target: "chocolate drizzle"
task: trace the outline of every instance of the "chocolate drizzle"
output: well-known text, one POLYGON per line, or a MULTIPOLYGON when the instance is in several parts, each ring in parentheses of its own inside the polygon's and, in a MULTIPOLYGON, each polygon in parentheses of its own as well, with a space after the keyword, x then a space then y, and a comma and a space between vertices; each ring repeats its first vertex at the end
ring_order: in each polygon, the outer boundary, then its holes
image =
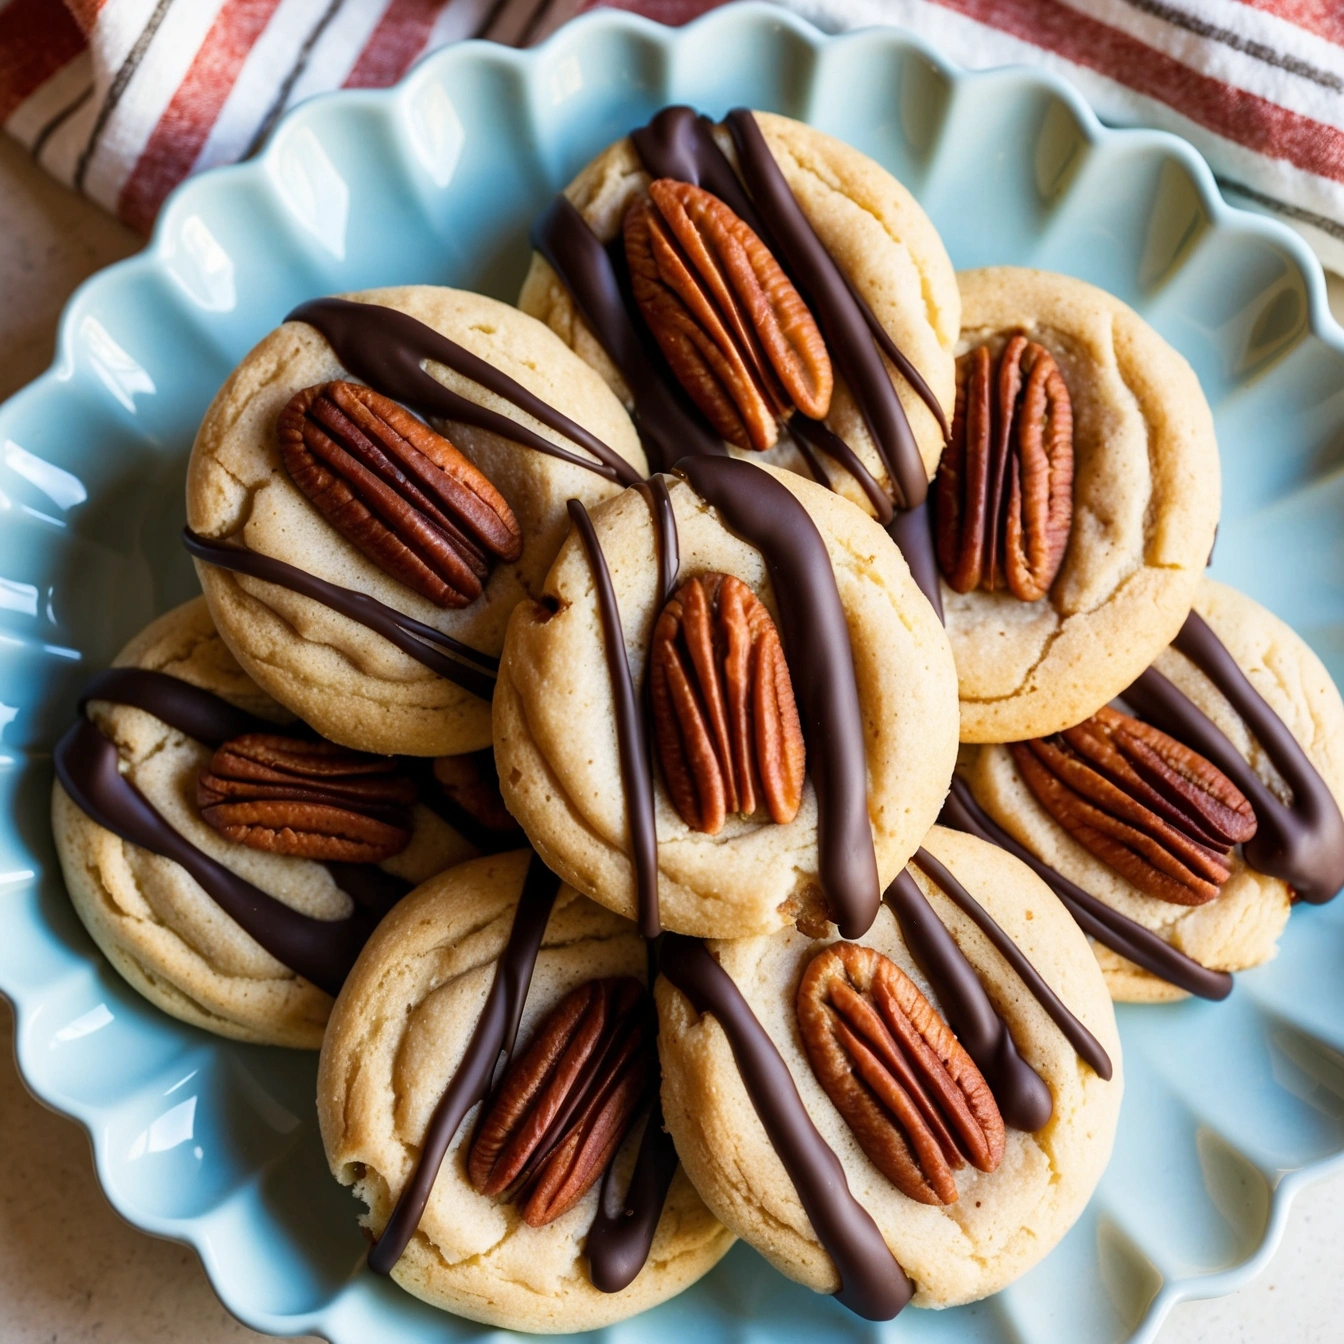
POLYGON ((1224 1000, 1233 988, 1232 975, 1204 967, 1143 926, 1135 922, 1068 880, 1025 848, 994 822, 979 806, 965 781, 954 777, 939 823, 992 843, 1026 863, 1048 884, 1086 934, 1155 976, 1194 995, 1211 1000, 1224 1000))
POLYGON ((1273 793, 1216 725, 1162 674, 1150 667, 1122 697, 1146 720, 1204 755, 1228 776, 1253 804, 1258 824, 1255 836, 1242 847, 1245 860, 1257 871, 1286 881, 1300 899, 1316 905, 1332 900, 1344 883, 1344 819, 1332 793, 1288 728, 1257 691, 1218 637, 1198 613, 1192 611, 1172 644, 1209 678, 1247 725, 1293 793, 1293 803, 1287 806, 1273 793))
POLYGON ((677 1152, 664 1126, 661 1105, 656 1098, 639 1145, 631 1180, 623 1198, 616 1198, 614 1161, 604 1174, 598 1212, 589 1231, 586 1249, 593 1286, 605 1293, 620 1292, 634 1280, 645 1265, 678 1162, 677 1152))
POLYGON ((188 736, 212 747, 218 747, 231 738, 254 732, 275 732, 276 725, 233 705, 221 697, 167 673, 135 667, 114 667, 96 674, 85 687, 77 708, 81 714, 89 702, 99 700, 141 709, 188 736))
POLYGON ((914 862, 981 930, 1052 1019, 1080 1057, 1104 1080, 1109 1080, 1113 1073, 1112 1064, 1106 1051, 1088 1029, 1058 997, 1017 945, 971 894, 937 858, 922 848, 916 852, 914 862))
POLYGON ((661 371, 661 353, 647 348, 631 318, 613 260, 568 198, 559 193, 533 225, 532 243, 563 282, 591 330, 621 373, 634 399, 633 418, 652 467, 665 470, 686 454, 724 455, 727 449, 685 397, 661 371))
MULTIPOLYGON (((827 347, 856 402, 896 490, 896 506, 912 510, 924 501, 928 487, 924 466, 907 417, 871 333, 874 326, 864 314, 849 283, 812 228, 778 166, 751 111, 741 108, 731 111, 725 120, 736 147, 743 178, 762 217, 769 219, 768 234, 774 252, 807 299, 825 336, 827 347)), ((942 411, 921 378, 912 385, 942 420, 942 411)))
POLYGON ((1054 1107, 1049 1088, 1019 1054, 1010 1032, 990 1001, 976 973, 907 870, 903 868, 883 896, 896 918, 906 945, 931 984, 948 1021, 989 1084, 1005 1121, 1018 1129, 1034 1133, 1048 1123, 1054 1107))
POLYGON ((137 707, 210 746, 242 732, 275 728, 214 695, 166 674, 143 669, 117 668, 101 673, 91 681, 80 704, 81 716, 56 745, 54 756, 57 777, 74 804, 99 825, 126 841, 179 864, 250 937, 287 967, 334 997, 381 915, 409 888, 390 874, 359 872, 363 865, 328 865, 335 879, 357 904, 354 913, 341 920, 319 920, 298 912, 230 871, 177 832, 119 769, 119 749, 81 712, 89 700, 105 700, 137 707))
POLYGON ((208 539, 186 528, 182 536, 188 553, 209 564, 280 586, 303 595, 370 629, 431 670, 486 702, 492 698, 498 659, 478 651, 368 595, 326 581, 284 561, 240 547, 208 539))
POLYGON ((602 624, 604 648, 612 687, 620 763, 635 877, 638 927, 643 937, 654 938, 660 934, 657 843, 650 758, 643 716, 629 668, 619 610, 606 561, 588 512, 579 500, 568 501, 569 514, 584 547, 593 579, 602 624))
POLYGON ((540 947, 559 888, 559 879, 533 854, 504 950, 499 959, 485 1003, 460 1064, 435 1108, 419 1148, 415 1165, 381 1236, 368 1255, 368 1267, 377 1274, 389 1275, 416 1231, 448 1148, 468 1111, 487 1094, 501 1055, 511 1055, 540 947))
MULTIPOLYGON (((928 483, 913 432, 882 358, 886 356, 933 413, 946 439, 948 427, 943 408, 913 364, 897 346, 820 241, 785 180, 751 112, 738 108, 726 118, 743 174, 740 179, 713 136, 713 123, 687 106, 666 108, 629 136, 646 170, 655 178, 666 177, 696 184, 718 196, 765 240, 815 313, 835 365, 853 394, 895 489, 899 510, 893 520, 893 501, 846 443, 824 425, 796 414, 791 421, 796 444, 821 484, 829 484, 812 451, 824 452, 854 476, 905 556, 917 583, 941 618, 941 597, 925 501, 928 483)), ((533 244, 555 271, 604 349, 622 371, 636 401, 635 418, 651 455, 663 469, 682 456, 722 455, 725 448, 699 415, 680 398, 665 367, 641 343, 632 305, 611 258, 573 205, 560 194, 539 218, 533 230, 533 244)))
POLYGON ((660 475, 656 475, 636 487, 649 507, 654 526, 658 556, 659 578, 655 610, 660 611, 674 591, 680 569, 679 537, 675 515, 666 480, 660 475))
POLYGON ((304 322, 321 332, 345 369, 375 389, 421 413, 478 427, 534 450, 580 466, 627 486, 641 479, 637 471, 605 443, 492 365, 408 314, 386 306, 325 297, 301 304, 288 314, 286 320, 304 322), (595 463, 562 448, 506 416, 479 405, 444 386, 423 368, 425 362, 439 363, 482 386, 593 455, 595 463))
POLYGON ((862 937, 876 915, 881 896, 868 807, 865 745, 848 630, 826 546, 806 510, 783 484, 753 463, 729 458, 689 458, 678 467, 701 498, 718 510, 727 526, 762 552, 771 578, 786 659, 795 684, 811 776, 818 803, 819 879, 833 918, 844 938, 862 937))
POLYGON ((701 1015, 711 1014, 723 1029, 754 1107, 797 1192, 821 1244, 834 1263, 841 1281, 837 1300, 866 1320, 889 1320, 899 1313, 911 1298, 914 1288, 893 1256, 871 1216, 853 1196, 838 1158, 816 1129, 803 1104, 787 1066, 730 976, 722 969, 699 940, 669 933, 664 939, 661 971, 701 1015))

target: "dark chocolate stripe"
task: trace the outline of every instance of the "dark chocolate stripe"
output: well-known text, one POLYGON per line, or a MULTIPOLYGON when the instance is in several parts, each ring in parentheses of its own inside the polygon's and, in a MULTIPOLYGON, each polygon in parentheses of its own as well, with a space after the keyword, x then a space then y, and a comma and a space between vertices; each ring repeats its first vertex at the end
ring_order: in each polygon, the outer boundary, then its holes
POLYGON ((594 435, 492 365, 410 315, 382 305, 326 297, 304 303, 288 314, 286 321, 303 321, 319 330, 347 370, 378 391, 422 413, 472 425, 539 452, 567 461, 628 486, 642 478, 635 468, 594 435), (481 406, 442 385, 421 366, 426 361, 438 362, 489 390, 590 453, 598 462, 593 462, 560 447, 504 415, 481 406))
MULTIPOLYGON (((205 745, 216 747, 234 737, 256 732, 295 734, 311 731, 302 722, 280 726, 237 707, 220 696, 167 673, 136 667, 115 667, 96 674, 85 687, 78 706, 81 714, 90 701, 101 700, 138 708, 205 745)), ((324 863, 339 888, 353 899, 360 908, 380 918, 412 888, 412 883, 375 865, 331 861, 324 863)))
POLYGON ((884 898, 898 921, 905 944, 931 984, 947 1020, 989 1084, 1005 1121, 1018 1129, 1035 1133, 1047 1124, 1054 1110, 1051 1090, 1019 1054, 1010 1031, 990 1001, 976 973, 907 870, 903 869, 887 890, 884 898))
POLYGON ((819 1241, 834 1263, 841 1281, 837 1300, 868 1320, 890 1320, 908 1303, 914 1289, 868 1213, 851 1193, 841 1163, 816 1129, 800 1097, 788 1067, 733 981, 698 940, 668 933, 663 940, 662 973, 686 996, 699 1014, 711 1014, 723 1029, 754 1107, 798 1194, 819 1241))
POLYGON ((613 694, 619 754, 637 896, 637 921, 642 937, 655 938, 661 931, 659 908, 657 844, 650 757, 644 720, 629 668, 620 615, 606 561, 588 512, 579 500, 569 500, 567 509, 589 560, 602 627, 604 648, 613 694))
POLYGON ((129 842, 178 863, 237 924, 278 961, 331 995, 336 995, 374 925, 368 914, 360 909, 344 920, 323 921, 301 914, 228 870, 179 834, 119 770, 119 750, 88 719, 81 717, 57 744, 54 755, 57 778, 74 803, 96 823, 129 842))
POLYGON ((892 499, 873 478, 850 447, 825 426, 796 414, 790 422, 797 444, 821 484, 830 485, 810 450, 824 451, 853 474, 907 560, 913 576, 941 620, 943 615, 937 568, 924 503, 928 491, 925 470, 905 412, 881 358, 884 353, 934 414, 946 439, 948 428, 945 412, 925 381, 899 348, 819 240, 780 171, 751 113, 739 108, 727 117, 750 197, 715 140, 709 120, 685 106, 662 110, 649 125, 630 134, 644 167, 655 177, 669 177, 697 184, 721 198, 764 239, 807 300, 824 333, 833 362, 854 396, 901 502, 894 520, 892 499))
POLYGON ((712 121, 689 106, 679 105, 663 109, 645 126, 631 132, 629 138, 644 168, 653 179, 669 178, 697 185, 720 199, 768 244, 770 232, 729 161, 714 138, 712 121))
POLYGON ((96 674, 85 687, 79 702, 80 713, 90 701, 100 700, 141 709, 188 736, 214 748, 234 737, 256 732, 285 732, 284 728, 240 709, 219 696, 167 673, 135 667, 114 667, 96 674))
POLYGON ((661 1104, 656 1098, 641 1140, 628 1189, 622 1199, 615 1197, 615 1162, 609 1165, 603 1179, 598 1212, 589 1231, 586 1248, 592 1282, 602 1293, 620 1292, 635 1279, 646 1262, 678 1162, 676 1150, 664 1126, 661 1104))
MULTIPOLYGON (((854 477, 875 509, 878 520, 883 526, 890 525, 894 511, 891 498, 866 468, 852 448, 838 435, 822 422, 813 420, 796 412, 790 421, 790 429, 801 450, 805 446, 819 450, 837 462, 854 477)), ((818 482, 829 487, 828 479, 823 475, 817 475, 818 482)))
POLYGON ((1256 835, 1241 848, 1246 861, 1256 870, 1287 882, 1301 899, 1315 905, 1330 901, 1344 885, 1344 820, 1333 795, 1289 729, 1257 691, 1213 631, 1198 613, 1192 611, 1172 645, 1189 659, 1209 678, 1247 725, 1291 789, 1294 801, 1288 807, 1273 793, 1216 725, 1163 675, 1150 667, 1124 694, 1124 698, 1142 717, 1204 755, 1228 776, 1253 804, 1257 820, 1256 835))
POLYGON ((415 1233, 448 1148, 468 1111, 487 1094, 500 1054, 511 1054, 536 961, 559 887, 559 879, 533 854, 515 913, 506 947, 498 961, 486 1002, 459 1066, 435 1108, 420 1146, 416 1163, 383 1232, 367 1257, 371 1271, 385 1275, 391 1272, 415 1233))
POLYGON ((940 576, 934 549, 932 533, 932 519, 927 499, 915 508, 896 512, 886 530, 904 556, 914 580, 929 602, 940 621, 944 622, 944 611, 941 597, 940 576))
POLYGON ((1068 880, 1021 845, 988 816, 975 800, 966 782, 955 777, 938 823, 997 845, 1030 866, 1056 894, 1086 934, 1151 974, 1187 992, 1212 1000, 1224 1000, 1233 988, 1231 974, 1204 967, 1143 926, 1135 922, 1068 880))
POLYGON ((819 881, 843 938, 862 937, 876 915, 881 895, 868 808, 866 751, 848 629, 826 546, 805 508, 781 482, 751 462, 727 458, 689 458, 678 465, 694 490, 720 513, 725 525, 761 551, 771 578, 784 650, 797 694, 810 774, 818 802, 819 881))
POLYGON ((776 254, 807 299, 826 340, 827 349, 855 399, 897 493, 897 506, 906 509, 917 507, 926 498, 928 483, 923 462, 905 413, 865 317, 844 274, 822 244, 789 187, 751 111, 740 108, 730 112, 725 121, 735 143, 743 178, 760 215, 768 221, 768 233, 776 254))
POLYGON ((659 581, 655 613, 660 612, 675 589, 680 568, 679 537, 675 515, 666 480, 662 475, 656 475, 636 487, 646 501, 652 517, 658 551, 659 581))
POLYGON ((1110 1080, 1113 1075, 1112 1063, 1106 1051, 1090 1031, 1059 998, 1021 950, 975 898, 937 858, 921 847, 916 853, 914 862, 980 929, 1052 1019, 1080 1057, 1104 1080, 1110 1080))
POLYGON ((486 702, 492 699, 498 659, 480 652, 366 594, 328 582, 286 562, 239 547, 207 539, 187 528, 183 533, 185 548, 195 557, 210 564, 295 591, 374 631, 424 666, 486 702), (478 668, 458 660, 470 659, 478 668))
POLYGON ((533 226, 531 241, 565 286, 590 329, 622 374, 634 400, 633 418, 653 470, 665 470, 686 454, 724 455, 724 444, 669 378, 661 373, 660 355, 646 347, 631 319, 613 260, 568 198, 558 193, 533 226))

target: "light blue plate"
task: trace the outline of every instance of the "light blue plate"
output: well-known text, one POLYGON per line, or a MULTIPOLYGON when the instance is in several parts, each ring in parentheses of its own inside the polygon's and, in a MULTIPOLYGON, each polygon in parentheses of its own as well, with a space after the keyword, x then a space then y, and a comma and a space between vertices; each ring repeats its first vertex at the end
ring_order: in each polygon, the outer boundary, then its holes
MULTIPOLYGON (((6 805, 0 840, 0 987, 17 1005, 19 1065, 35 1093, 88 1128, 108 1198, 137 1227, 194 1245, 228 1309, 261 1331, 320 1334, 345 1344, 403 1344, 495 1334, 437 1313, 361 1269, 355 1202, 327 1175, 313 1115, 313 1057, 224 1043, 166 1018, 133 995, 95 952, 67 902, 48 832, 49 748, 71 717, 78 688, 145 621, 197 591, 179 536, 186 455, 205 405, 234 363, 298 301, 328 292, 415 281, 468 286, 511 300, 527 267, 529 219, 594 152, 668 102, 690 102, 717 116, 740 104, 786 111, 855 144, 899 175, 928 208, 958 267, 1006 261, 1066 271, 1105 286, 1135 306, 1195 365, 1214 410, 1224 457, 1224 512, 1215 571, 1285 616, 1344 675, 1344 335, 1327 314, 1322 273, 1305 247, 1280 225, 1224 206, 1199 155, 1170 134, 1105 130, 1062 82, 1018 68, 971 76, 892 30, 833 39, 762 5, 721 10, 678 32, 610 12, 586 17, 531 54, 471 43, 432 56, 395 90, 320 98, 288 116, 258 160, 195 178, 173 196, 146 251, 87 282, 66 308, 54 369, 0 408, 0 782, 6 805)), ((612 1340, 763 1340, 826 1332, 829 1338, 1032 1344, 1149 1339, 1175 1300, 1228 1292, 1251 1278, 1274 1250, 1295 1190, 1338 1164, 1344 1138, 1344 904, 1296 912, 1276 963, 1240 977, 1229 1002, 1120 1011, 1128 1085, 1115 1157, 1090 1207, 1062 1245, 1025 1280, 980 1306, 871 1326, 785 1281, 743 1246, 685 1296, 606 1335, 612 1340)))

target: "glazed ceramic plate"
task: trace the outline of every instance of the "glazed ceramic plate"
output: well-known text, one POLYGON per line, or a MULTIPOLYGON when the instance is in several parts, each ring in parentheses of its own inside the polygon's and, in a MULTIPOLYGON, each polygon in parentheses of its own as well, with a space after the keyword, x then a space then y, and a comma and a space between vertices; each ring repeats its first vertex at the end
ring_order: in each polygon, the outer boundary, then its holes
MULTIPOLYGON (((1303 245, 1278 224, 1224 206, 1202 159, 1169 134, 1104 130, 1074 93, 1049 76, 1017 69, 967 75, 894 30, 828 38, 775 10, 756 5, 719 11, 678 32, 612 12, 582 19, 530 54, 470 43, 432 56, 394 90, 319 98, 288 116, 257 160, 195 178, 171 198, 148 249, 87 282, 65 310, 55 367, 0 409, 0 987, 17 1007, 19 1065, 38 1097, 88 1127, 107 1197, 137 1227, 194 1245, 227 1308, 259 1330, 358 1344, 477 1338, 494 1332, 437 1313, 362 1269, 355 1201, 327 1175, 314 1116, 314 1056, 228 1044, 166 1018, 132 993, 96 952, 69 906, 49 836, 50 747, 72 716, 79 687, 148 619, 197 591, 180 535, 186 458, 199 417, 232 365, 298 301, 329 292, 408 282, 443 282, 513 299, 527 264, 529 219, 593 153, 668 102, 689 102, 716 116, 744 103, 808 120, 876 157, 920 197, 959 267, 1015 262, 1068 272, 1109 288, 1134 306, 1195 365, 1215 413, 1224 459, 1224 513, 1214 570, 1293 622, 1344 680, 1344 335, 1328 316, 1321 270, 1303 245)), ((1232 1291, 1257 1271, 1277 1244, 1294 1191, 1338 1163, 1344 1138, 1344 904, 1297 911, 1274 964, 1240 976, 1228 1002, 1120 1010, 1128 1085, 1115 1155, 1093 1201, 1070 1235, 1036 1271, 985 1304, 944 1313, 913 1312, 876 1328, 784 1280, 742 1245, 690 1293, 605 1335, 612 1340, 766 1340, 825 1332, 828 1338, 1053 1344, 1150 1338, 1175 1300, 1232 1291)))

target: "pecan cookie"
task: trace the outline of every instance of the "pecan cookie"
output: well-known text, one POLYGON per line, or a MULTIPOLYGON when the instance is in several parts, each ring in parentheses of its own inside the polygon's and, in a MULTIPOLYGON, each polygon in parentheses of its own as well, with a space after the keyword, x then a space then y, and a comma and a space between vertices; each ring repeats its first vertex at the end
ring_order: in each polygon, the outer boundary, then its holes
POLYGON ((1212 545, 1219 509, 1220 473, 1211 415, 1190 365, 1124 303, 1084 282, 1047 272, 1001 267, 961 273, 962 327, 958 350, 958 399, 951 439, 931 495, 946 622, 958 669, 963 742, 1002 742, 1049 734, 1080 722, 1128 685, 1174 637, 1190 607, 1212 545))
POLYGON ((360 750, 435 756, 478 750, 490 744, 489 701, 507 614, 520 598, 535 595, 566 529, 565 500, 576 497, 595 504, 644 474, 644 458, 626 414, 601 380, 540 324, 495 300, 443 287, 407 286, 305 304, 246 357, 215 398, 198 432, 187 478, 188 542, 220 632, 244 668, 271 695, 332 740, 360 750))
MULTIPOLYGON (((1289 627, 1243 594, 1206 578, 1199 585, 1191 622, 1119 701, 1077 727, 1049 738, 968 750, 960 770, 983 814, 1050 869, 1209 970, 1222 973, 1254 966, 1272 957, 1295 895, 1308 903, 1329 900, 1344 882, 1344 704, 1320 660, 1289 627), (1232 668, 1217 661, 1217 649, 1225 650, 1232 668), (1214 639, 1190 642, 1201 628, 1214 639)), ((1143 968, 1107 945, 1094 945, 1113 997, 1126 1001, 1162 1001, 1183 995, 1181 968, 1143 968)), ((1206 994, 1197 979, 1186 987, 1206 994)))
POLYGON ((973 1301, 1006 1286, 1047 1254, 1080 1215, 1109 1157, 1123 1096, 1119 1040, 1107 991, 1082 934, 1050 891, 1025 865, 981 841, 935 827, 862 940, 815 940, 796 930, 703 946, 674 937, 664 947, 657 991, 665 1116, 682 1161, 712 1211, 789 1277, 840 1299, 862 1314, 884 1320, 905 1303, 936 1308, 973 1301))
POLYGON ((670 467, 703 434, 821 480, 887 522, 893 503, 916 506, 937 463, 954 397, 953 358, 960 302, 951 262, 928 217, 903 185, 863 153, 807 125, 776 114, 736 112, 715 126, 686 108, 670 108, 602 152, 581 171, 533 231, 539 249, 520 293, 519 307, 544 321, 607 381, 634 414, 655 466, 670 467), (613 245, 631 283, 626 313, 600 313, 604 284, 583 263, 613 245), (648 336, 661 355, 647 362, 633 347, 648 336), (764 176, 754 173, 742 147, 755 143, 764 176), (784 219, 800 210, 797 230, 784 219))
POLYGON ((503 797, 539 853, 574 886, 654 933, 660 927, 701 936, 737 937, 830 917, 852 932, 872 919, 880 893, 919 843, 942 803, 956 754, 955 676, 943 630, 879 526, 848 501, 790 472, 722 457, 683 463, 683 476, 661 477, 582 516, 547 578, 541 602, 521 603, 510 622, 494 704, 496 757, 503 797))
MULTIPOLYGON (((614 1229, 598 1229, 609 1174, 615 1210, 643 1153, 655 1099, 657 1068, 651 1003, 645 986, 646 948, 633 925, 561 885, 526 851, 463 864, 427 882, 388 917, 368 944, 336 1004, 321 1057, 317 1105, 330 1169, 368 1206, 360 1221, 377 1242, 369 1263, 435 1307, 500 1327, 550 1333, 595 1329, 644 1311, 687 1287, 717 1263, 734 1239, 705 1208, 658 1127, 656 1137, 665 1154, 645 1230, 612 1282, 598 1243, 614 1229), (502 1045, 510 1061, 494 1088, 490 1080, 502 1045), (461 1091, 474 1062, 480 1065, 474 1088, 461 1091)), ((642 1224, 642 1211, 620 1222, 642 1224)))
MULTIPOLYGON (((436 802, 445 789, 411 777, 403 763, 350 751, 313 737, 244 673, 216 632, 204 599, 198 598, 162 616, 133 639, 88 689, 88 707, 58 748, 51 816, 58 855, 74 907, 103 953, 134 989, 175 1017, 233 1039, 316 1049, 339 981, 381 911, 429 875, 480 851, 418 797, 436 802)), ((448 779, 474 769, 469 761, 443 763, 448 779)), ((483 823, 499 823, 476 801, 483 823)))

